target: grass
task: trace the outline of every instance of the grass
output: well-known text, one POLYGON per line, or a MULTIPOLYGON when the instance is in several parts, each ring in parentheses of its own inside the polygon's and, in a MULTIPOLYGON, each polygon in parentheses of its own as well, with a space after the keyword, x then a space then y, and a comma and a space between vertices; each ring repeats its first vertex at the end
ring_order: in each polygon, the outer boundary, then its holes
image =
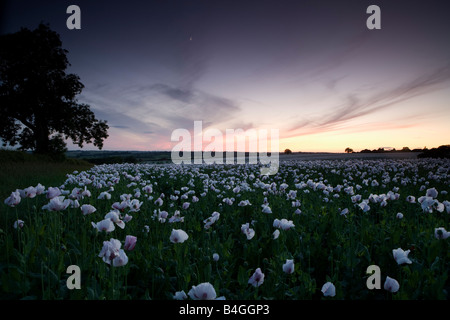
POLYGON ((0 164, 1 168, 0 173, 0 199, 4 199, 8 197, 12 191, 29 187, 30 186, 35 186, 39 183, 45 186, 56 186, 65 180, 66 174, 71 173, 76 170, 81 172, 94 166, 87 161, 76 159, 68 159, 58 160, 54 159, 50 156, 29 154, 29 153, 18 151, 0 150, 0 164))

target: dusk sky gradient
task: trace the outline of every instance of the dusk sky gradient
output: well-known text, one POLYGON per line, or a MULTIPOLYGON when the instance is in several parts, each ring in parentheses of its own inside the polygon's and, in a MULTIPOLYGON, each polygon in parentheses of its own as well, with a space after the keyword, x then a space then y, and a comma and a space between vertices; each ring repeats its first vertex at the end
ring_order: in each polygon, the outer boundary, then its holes
MULTIPOLYGON (((429 148, 450 143, 450 3, 444 0, 410 1, 353 0, 313 1, 184 0, 172 1, 6 1, 2 9, 1 33, 17 32, 22 26, 34 30, 42 20, 60 35, 71 65, 69 72, 78 74, 85 87, 78 100, 89 104, 99 119, 108 121, 110 137, 105 141, 103 150, 169 150, 175 145, 170 140, 172 131, 178 128, 193 129, 194 121, 203 120, 203 128, 232 129, 280 129, 280 150, 323 152, 343 152, 347 146, 357 151, 366 148, 392 147, 429 148), (66 26, 66 8, 74 3, 81 8, 81 30, 68 30, 66 26), (381 8, 381 30, 367 30, 367 7, 374 4, 381 8)), ((84 150, 96 149, 91 145, 85 145, 84 150)), ((78 149, 69 143, 69 149, 78 149)))

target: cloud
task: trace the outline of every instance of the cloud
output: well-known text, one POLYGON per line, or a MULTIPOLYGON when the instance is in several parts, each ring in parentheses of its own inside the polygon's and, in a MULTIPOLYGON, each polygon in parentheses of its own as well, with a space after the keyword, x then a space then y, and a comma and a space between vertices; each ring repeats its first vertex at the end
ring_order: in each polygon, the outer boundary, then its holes
POLYGON ((333 79, 326 80, 324 84, 327 89, 331 91, 335 91, 339 82, 340 82, 344 79, 348 77, 348 75, 344 75, 336 78, 331 78, 333 79))
POLYGON ((187 86, 169 84, 160 82, 151 84, 139 83, 116 84, 110 83, 86 88, 81 96, 80 101, 90 104, 98 119, 107 120, 110 127, 110 138, 105 141, 105 148, 135 148, 153 150, 170 147, 171 135, 174 129, 183 128, 193 131, 194 121, 202 120, 204 130, 209 126, 217 127, 222 123, 232 120, 241 109, 237 101, 196 89, 192 82, 187 86), (127 139, 131 139, 137 144, 126 146, 127 139))
POLYGON ((450 79, 450 64, 428 73, 419 76, 403 83, 393 88, 378 92, 370 96, 364 96, 355 92, 348 93, 344 102, 337 106, 329 109, 328 115, 317 117, 303 117, 302 120, 295 123, 290 126, 287 131, 288 136, 292 136, 310 134, 343 129, 349 121, 369 115, 394 106, 399 103, 440 89, 446 88, 450 79))
POLYGON ((208 64, 211 59, 211 53, 200 42, 196 42, 194 47, 193 42, 183 42, 177 50, 176 59, 169 64, 161 80, 152 75, 137 74, 132 80, 123 78, 112 78, 107 81, 103 78, 96 83, 91 84, 84 89, 82 96, 83 100, 92 105, 98 118, 107 120, 111 128, 118 129, 123 133, 142 135, 153 142, 170 141, 172 131, 179 128, 184 128, 191 130, 196 120, 202 120, 204 128, 208 126, 218 127, 222 123, 234 119, 241 108, 237 101, 226 97, 217 95, 198 87, 198 82, 208 70, 208 64))
POLYGON ((274 56, 269 63, 264 65, 255 72, 252 79, 260 79, 269 75, 271 79, 278 78, 285 82, 285 86, 292 87, 297 87, 301 85, 307 85, 314 81, 324 82, 326 87, 333 90, 338 82, 348 75, 340 76, 333 75, 330 80, 330 74, 343 67, 348 63, 358 58, 360 52, 373 36, 369 33, 365 32, 357 32, 344 37, 341 44, 334 46, 331 51, 326 47, 324 43, 316 41, 321 36, 314 33, 314 37, 306 38, 297 44, 292 46, 291 50, 285 50, 274 56))
POLYGON ((191 127, 193 121, 198 120, 208 121, 214 124, 219 124, 232 118, 236 112, 241 110, 238 103, 234 100, 212 94, 197 89, 191 88, 176 87, 161 83, 158 83, 151 86, 151 91, 165 98, 164 102, 167 109, 160 110, 156 110, 165 120, 171 122, 178 129, 180 124, 184 124, 188 118, 191 122, 191 127))
POLYGON ((191 103, 193 99, 195 94, 192 90, 188 89, 170 87, 169 85, 159 83, 152 86, 152 89, 157 91, 163 94, 172 99, 185 103, 191 103))
POLYGON ((319 78, 324 75, 329 73, 330 71, 338 68, 358 57, 359 52, 357 51, 362 48, 363 48, 364 44, 368 42, 372 37, 372 34, 365 32, 360 32, 353 36, 343 44, 341 48, 337 48, 326 55, 315 64, 310 67, 306 66, 308 68, 304 71, 309 71, 307 79, 315 78, 319 78))

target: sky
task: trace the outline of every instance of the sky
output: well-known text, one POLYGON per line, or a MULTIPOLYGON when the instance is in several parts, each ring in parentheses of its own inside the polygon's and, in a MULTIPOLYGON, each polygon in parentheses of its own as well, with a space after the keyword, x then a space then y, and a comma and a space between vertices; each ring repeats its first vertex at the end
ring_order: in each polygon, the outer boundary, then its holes
MULTIPOLYGON (((83 0, 39 1, 14 0, 3 3, 0 28, 1 33, 17 32, 22 26, 33 30, 41 21, 60 34, 71 65, 67 72, 77 74, 85 87, 78 97, 79 101, 90 105, 97 118, 109 122, 109 137, 104 144, 104 150, 171 150, 177 143, 170 140, 175 129, 193 130, 194 121, 203 121, 203 131, 213 127, 225 135, 226 129, 279 129, 279 150, 288 148, 295 152, 343 152, 348 146, 356 151, 386 147, 431 148, 450 143, 450 42, 448 38, 450 27, 448 0, 395 1, 377 0, 294 0, 257 0, 207 0, 87 1, 83 0), (81 30, 69 30, 66 25, 68 5, 77 4, 81 10, 81 30), (365 12, 370 5, 379 5, 381 29, 368 30, 366 22, 371 15, 365 12)), ((94 150, 93 145, 85 145, 84 150, 94 150)), ((69 150, 79 149, 69 142, 69 150)))

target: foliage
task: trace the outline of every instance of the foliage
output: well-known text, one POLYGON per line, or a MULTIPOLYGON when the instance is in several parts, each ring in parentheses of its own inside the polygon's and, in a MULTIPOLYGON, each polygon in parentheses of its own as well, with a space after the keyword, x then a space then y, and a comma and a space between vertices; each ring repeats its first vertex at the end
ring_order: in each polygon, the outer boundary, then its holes
POLYGON ((62 153, 66 151, 64 139, 70 139, 77 145, 82 147, 84 143, 92 143, 101 149, 104 141, 108 136, 107 132, 108 126, 105 121, 97 120, 87 104, 78 103, 76 97, 84 87, 77 75, 66 73, 66 69, 70 65, 67 58, 67 51, 61 47, 60 36, 46 25, 41 23, 34 31, 24 28, 14 34, 4 34, 0 36, 0 103, 2 107, 0 111, 0 136, 5 147, 8 144, 12 146, 19 144, 22 150, 33 150, 39 153, 62 153))
POLYGON ((427 150, 426 150, 422 153, 418 155, 418 158, 445 158, 449 159, 450 157, 450 145, 444 145, 442 146, 437 147, 439 148, 434 148, 427 150))

